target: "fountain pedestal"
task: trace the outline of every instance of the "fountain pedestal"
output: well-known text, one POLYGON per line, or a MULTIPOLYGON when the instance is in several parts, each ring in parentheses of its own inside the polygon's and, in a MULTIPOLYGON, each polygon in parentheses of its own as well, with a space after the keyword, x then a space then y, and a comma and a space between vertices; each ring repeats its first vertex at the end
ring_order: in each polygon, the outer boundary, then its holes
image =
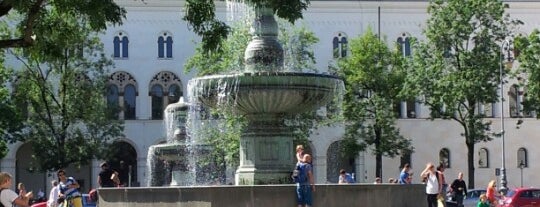
POLYGON ((248 124, 247 128, 241 137, 240 144, 240 164, 236 173, 236 184, 239 185, 279 184, 290 183, 290 174, 292 167, 291 163, 294 163, 292 151, 293 149, 292 130, 283 124, 283 118, 276 115, 247 115, 248 124))

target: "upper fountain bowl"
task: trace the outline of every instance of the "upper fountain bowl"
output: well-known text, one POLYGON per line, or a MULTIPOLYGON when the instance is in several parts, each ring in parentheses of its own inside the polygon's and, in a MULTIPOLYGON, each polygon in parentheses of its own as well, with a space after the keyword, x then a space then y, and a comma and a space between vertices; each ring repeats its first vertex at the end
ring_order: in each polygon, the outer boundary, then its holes
POLYGON ((254 73, 244 73, 228 75, 220 75, 206 76, 190 80, 188 87, 192 95, 205 105, 212 108, 217 107, 226 107, 242 114, 296 114, 317 108, 327 104, 343 90, 343 84, 342 80, 335 76, 321 74, 286 72, 258 72, 254 73))

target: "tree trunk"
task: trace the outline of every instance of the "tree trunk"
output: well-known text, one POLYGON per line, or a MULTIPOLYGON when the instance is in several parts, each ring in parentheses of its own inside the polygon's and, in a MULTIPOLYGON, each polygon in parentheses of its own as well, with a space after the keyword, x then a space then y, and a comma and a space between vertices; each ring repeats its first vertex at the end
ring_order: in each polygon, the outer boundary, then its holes
POLYGON ((466 175, 468 178, 468 183, 467 188, 469 189, 473 189, 474 187, 475 182, 474 175, 475 170, 474 165, 474 142, 471 143, 467 141, 466 143, 467 147, 467 151, 468 157, 467 161, 468 165, 468 175, 466 175))

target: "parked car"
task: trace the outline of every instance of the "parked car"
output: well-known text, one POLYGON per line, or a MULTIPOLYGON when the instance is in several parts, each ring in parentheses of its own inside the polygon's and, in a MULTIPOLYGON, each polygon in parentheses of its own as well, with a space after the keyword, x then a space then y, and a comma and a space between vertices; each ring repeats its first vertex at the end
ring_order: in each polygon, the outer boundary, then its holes
MULTIPOLYGON (((91 199, 89 195, 90 194, 82 194, 82 201, 83 207, 96 207, 96 202, 91 199)), ((41 202, 31 205, 31 207, 45 207, 47 206, 47 202, 45 201, 46 202, 41 202)))
MULTIPOLYGON (((464 207, 476 207, 479 199, 479 196, 486 193, 486 189, 469 189, 467 192, 466 196, 464 197, 463 204, 464 207)), ((457 204, 454 198, 452 198, 451 194, 450 194, 446 203, 447 205, 447 207, 457 207, 457 204)))
POLYGON ((504 198, 499 201, 499 206, 502 207, 516 207, 521 206, 536 207, 540 207, 540 188, 517 188, 508 192, 504 198))

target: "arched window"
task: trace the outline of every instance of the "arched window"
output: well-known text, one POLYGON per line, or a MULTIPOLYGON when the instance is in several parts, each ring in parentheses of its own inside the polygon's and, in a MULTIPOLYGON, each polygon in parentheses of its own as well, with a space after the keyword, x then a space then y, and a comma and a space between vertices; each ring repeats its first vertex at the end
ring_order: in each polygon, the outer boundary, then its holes
POLYGON ((128 56, 128 46, 129 42, 128 38, 125 34, 124 32, 117 32, 119 33, 115 36, 113 41, 114 51, 113 57, 116 58, 127 58, 128 56))
POLYGON ((333 39, 333 57, 337 59, 338 58, 343 58, 347 56, 348 44, 348 42, 346 34, 342 32, 339 32, 333 39))
POLYGON ((107 104, 109 108, 112 112, 113 116, 113 118, 118 119, 118 113, 120 108, 119 101, 119 93, 118 86, 117 86, 113 84, 109 84, 107 88, 107 104))
POLYGON ((522 147, 523 148, 519 148, 517 152, 517 166, 518 168, 522 167, 524 168, 528 167, 528 160, 527 151, 526 149, 522 147))
POLYGON ((109 78, 109 85, 116 87, 117 95, 118 93, 116 100, 118 108, 118 113, 119 113, 116 117, 120 119, 131 120, 136 119, 136 97, 138 96, 137 83, 133 76, 126 72, 121 71, 117 71, 112 74, 109 78))
POLYGON ((402 35, 401 36, 397 38, 398 47, 404 57, 408 57, 411 56, 411 42, 410 38, 406 33, 402 33, 402 35))
POLYGON ((132 120, 136 119, 136 111, 135 113, 136 107, 136 97, 137 95, 135 86, 131 84, 130 84, 125 87, 124 92, 124 118, 127 120, 132 120))
POLYGON ((489 153, 487 149, 485 148, 480 148, 478 154, 479 158, 478 163, 479 168, 489 168, 489 153))
POLYGON ((149 94, 152 98, 152 119, 162 119, 164 110, 168 104, 176 103, 183 94, 182 85, 181 81, 173 72, 163 71, 165 72, 160 72, 153 77, 150 83, 150 94, 149 94))
POLYGON ((165 32, 161 35, 163 36, 158 37, 158 58, 172 58, 172 46, 173 42, 172 37, 168 32, 165 32))
POLYGON ((150 95, 152 98, 152 119, 162 119, 163 117, 164 106, 163 101, 163 95, 164 95, 162 86, 160 85, 153 85, 151 89, 150 95))
POLYGON ((509 89, 508 95, 509 97, 508 102, 509 100, 509 107, 510 117, 517 117, 520 115, 521 107, 519 92, 519 89, 517 85, 512 85, 509 89))
POLYGON ((451 167, 450 158, 450 153, 449 149, 445 148, 444 148, 440 150, 439 155, 439 161, 445 168, 449 168, 451 167))

